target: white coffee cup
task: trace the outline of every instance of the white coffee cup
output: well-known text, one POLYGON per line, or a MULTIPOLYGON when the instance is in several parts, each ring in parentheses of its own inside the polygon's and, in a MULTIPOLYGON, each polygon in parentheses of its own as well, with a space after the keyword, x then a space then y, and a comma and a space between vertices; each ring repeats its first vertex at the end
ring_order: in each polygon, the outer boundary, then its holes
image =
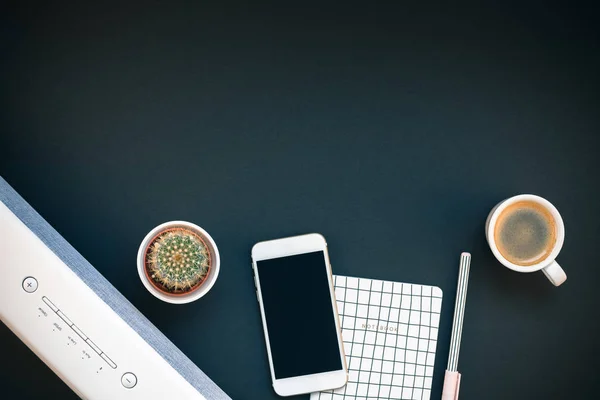
POLYGON ((547 200, 539 196, 527 194, 522 194, 506 199, 499 203, 492 209, 487 218, 485 231, 488 243, 494 255, 502 264, 508 268, 518 272, 528 273, 541 270, 555 287, 560 285, 566 281, 567 277, 564 271, 557 262, 556 258, 561 250, 564 242, 565 232, 564 223, 560 214, 556 208, 547 200), (500 252, 496 243, 494 234, 499 217, 506 208, 515 203, 521 201, 528 201, 536 203, 544 208, 551 214, 555 221, 556 237, 554 246, 547 256, 541 261, 532 265, 522 266, 511 262, 504 257, 500 252))
POLYGON ((141 243, 138 251, 137 260, 138 273, 142 282, 148 291, 160 300, 175 304, 185 304, 196 300, 202 297, 212 288, 216 281, 219 274, 220 266, 220 257, 218 249, 213 239, 205 230, 198 226, 189 222, 183 221, 170 221, 157 226, 148 233, 141 243), (205 281, 196 289, 188 293, 180 295, 170 295, 159 290, 151 283, 146 275, 146 267, 145 260, 146 250, 149 244, 162 232, 174 228, 183 228, 197 233, 203 240, 211 255, 211 267, 205 281))

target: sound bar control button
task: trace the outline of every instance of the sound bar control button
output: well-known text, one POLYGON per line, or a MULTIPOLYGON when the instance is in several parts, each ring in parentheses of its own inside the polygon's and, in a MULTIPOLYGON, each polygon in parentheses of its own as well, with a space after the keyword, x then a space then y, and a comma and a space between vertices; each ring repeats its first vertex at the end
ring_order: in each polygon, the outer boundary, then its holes
POLYGON ((132 373, 128 372, 124 374, 123 375, 121 379, 122 384, 125 388, 130 389, 134 387, 137 383, 137 377, 132 373))
POLYGON ((111 368, 116 369, 117 367, 117 365, 104 353, 102 353, 101 355, 101 359, 102 358, 108 363, 111 368))
POLYGON ((72 326, 73 325, 72 320, 71 322, 67 316, 59 310, 57 313, 61 319, 63 319, 64 322, 68 324, 68 326, 72 326))
POLYGON ((86 341, 87 344, 99 355, 103 352, 88 338, 86 341))
POLYGON ((58 309, 47 297, 43 296, 42 299, 55 313, 59 310, 58 309))
POLYGON ((72 325, 71 327, 84 341, 87 340, 87 336, 75 325, 72 325))
POLYGON ((28 293, 32 293, 36 291, 38 287, 38 283, 36 279, 32 277, 27 277, 23 280, 22 285, 23 289, 28 293))

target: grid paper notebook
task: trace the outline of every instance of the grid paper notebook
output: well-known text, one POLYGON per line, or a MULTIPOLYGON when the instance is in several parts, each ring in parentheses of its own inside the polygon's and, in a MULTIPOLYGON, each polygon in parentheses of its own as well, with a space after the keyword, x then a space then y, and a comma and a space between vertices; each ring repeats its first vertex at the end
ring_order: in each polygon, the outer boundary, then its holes
POLYGON ((348 384, 337 390, 312 393, 310 400, 329 400, 404 399, 426 400, 430 398, 443 291, 437 287, 334 275, 335 292, 342 330, 342 335, 349 374, 348 384))

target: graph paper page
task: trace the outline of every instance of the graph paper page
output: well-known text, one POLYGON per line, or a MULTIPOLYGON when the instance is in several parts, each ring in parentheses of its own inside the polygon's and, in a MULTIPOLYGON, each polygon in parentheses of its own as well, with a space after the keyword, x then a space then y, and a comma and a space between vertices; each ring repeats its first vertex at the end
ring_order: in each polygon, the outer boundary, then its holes
POLYGON ((376 399, 429 400, 430 396, 441 309, 442 291, 437 287, 342 276, 334 275, 334 283, 349 376, 347 385, 337 390, 312 393, 310 400, 357 400, 376 399))

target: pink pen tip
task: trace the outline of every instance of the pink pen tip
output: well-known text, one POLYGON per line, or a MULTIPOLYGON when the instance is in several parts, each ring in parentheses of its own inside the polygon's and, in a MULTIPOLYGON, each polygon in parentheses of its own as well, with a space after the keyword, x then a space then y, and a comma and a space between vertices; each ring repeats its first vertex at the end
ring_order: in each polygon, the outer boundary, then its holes
POLYGON ((446 370, 441 400, 458 400, 461 377, 461 374, 456 371, 450 371, 446 370))

